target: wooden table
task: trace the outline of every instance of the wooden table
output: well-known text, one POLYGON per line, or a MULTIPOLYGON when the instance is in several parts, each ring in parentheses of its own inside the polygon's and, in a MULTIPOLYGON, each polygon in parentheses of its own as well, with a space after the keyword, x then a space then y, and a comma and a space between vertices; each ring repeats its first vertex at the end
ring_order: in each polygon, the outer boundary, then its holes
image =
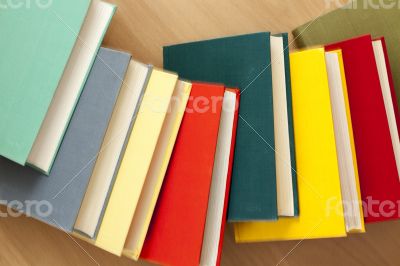
MULTIPOLYGON (((288 31, 322 14, 335 6, 326 4, 338 2, 326 0, 109 0, 120 6, 104 41, 104 46, 129 51, 137 59, 143 62, 152 64, 158 67, 162 66, 162 45, 224 36, 262 31, 282 32, 288 31)), ((366 226, 368 234, 356 235, 343 239, 312 240, 238 245, 234 243, 232 230, 229 226, 225 236, 222 264, 227 265, 372 265, 400 265, 400 221, 366 226)), ((21 218, 0 218, 0 265, 138 265, 128 259, 116 257, 68 235, 32 219, 21 217, 21 218)))

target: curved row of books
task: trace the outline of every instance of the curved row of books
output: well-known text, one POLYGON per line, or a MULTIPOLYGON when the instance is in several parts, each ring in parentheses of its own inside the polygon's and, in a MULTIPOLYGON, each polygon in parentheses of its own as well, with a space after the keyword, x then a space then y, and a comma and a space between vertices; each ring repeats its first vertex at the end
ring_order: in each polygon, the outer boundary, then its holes
POLYGON ((400 76, 391 74, 400 69, 397 60, 400 53, 396 40, 384 26, 396 19, 397 10, 360 10, 356 7, 334 11, 295 30, 295 39, 303 49, 291 52, 288 34, 256 33, 174 45, 164 47, 164 70, 137 61, 128 53, 100 47, 116 7, 100 0, 56 1, 48 6, 33 6, 29 9, 7 10, 0 17, 0 36, 8 36, 0 45, 0 202, 7 210, 21 212, 118 256, 125 256, 134 260, 142 259, 164 265, 220 265, 226 220, 234 225, 235 239, 237 243, 336 237, 365 232, 365 223, 400 219, 400 120, 398 102, 400 76), (373 25, 359 22, 378 17, 382 18, 373 25))

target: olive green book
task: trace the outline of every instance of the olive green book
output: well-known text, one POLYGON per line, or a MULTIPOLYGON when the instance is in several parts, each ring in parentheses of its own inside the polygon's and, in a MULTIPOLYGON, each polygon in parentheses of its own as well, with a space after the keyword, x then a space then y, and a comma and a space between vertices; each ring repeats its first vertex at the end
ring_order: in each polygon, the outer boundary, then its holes
POLYGON ((59 83, 89 8, 91 0, 71 0, 67 1, 51 1, 46 4, 37 1, 28 7, 14 8, 2 8, 0 18, 0 34, 2 38, 0 45, 0 155, 5 157, 21 165, 25 164, 59 83))
MULTIPOLYGON (((400 57, 400 30, 399 26, 400 18, 400 10, 396 1, 390 1, 372 0, 368 1, 360 0, 355 0, 345 6, 319 17, 308 23, 295 29, 293 32, 297 45, 301 48, 318 45, 333 43, 361 35, 370 34, 375 38, 384 36, 386 41, 388 52, 393 73, 400 73, 400 65, 398 61, 400 57)), ((400 104, 400 75, 393 75, 398 104, 400 104)))

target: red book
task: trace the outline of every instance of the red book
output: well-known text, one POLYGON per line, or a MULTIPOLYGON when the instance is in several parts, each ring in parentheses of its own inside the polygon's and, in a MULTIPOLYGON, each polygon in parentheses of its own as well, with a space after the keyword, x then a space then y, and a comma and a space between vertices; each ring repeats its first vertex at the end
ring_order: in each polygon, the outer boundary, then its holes
POLYGON ((222 101, 225 91, 223 86, 197 83, 193 83, 190 99, 186 111, 165 178, 164 182, 144 245, 140 258, 156 263, 166 265, 199 265, 211 182, 222 106, 222 101))
POLYGON ((240 91, 236 89, 227 89, 224 94, 221 117, 218 135, 217 147, 215 156, 212 181, 210 191, 206 221, 201 252, 200 265, 219 265, 223 243, 226 220, 227 209, 230 190, 232 168, 233 164, 233 159, 235 144, 239 105, 240 91))
POLYGON ((234 155, 236 139, 236 136, 238 120, 240 96, 240 90, 236 89, 232 90, 230 90, 236 93, 236 100, 235 115, 233 127, 232 138, 230 154, 229 162, 228 177, 226 188, 223 217, 223 221, 221 225, 221 231, 219 244, 217 261, 216 265, 220 265, 222 249, 224 237, 225 228, 227 217, 227 212, 229 200, 230 189, 233 164, 234 155))
POLYGON ((380 40, 382 44, 385 56, 385 59, 388 77, 391 91, 391 94, 393 105, 396 118, 396 120, 398 132, 400 132, 400 117, 396 94, 395 90, 394 83, 392 75, 392 72, 390 64, 390 60, 388 56, 387 48, 384 36, 376 40, 380 40))
POLYGON ((368 35, 325 46, 328 51, 342 49, 348 90, 348 94, 353 126, 362 198, 363 202, 365 221, 370 222, 382 221, 399 218, 399 209, 396 202, 400 199, 400 185, 387 117, 377 68, 371 38, 368 35))

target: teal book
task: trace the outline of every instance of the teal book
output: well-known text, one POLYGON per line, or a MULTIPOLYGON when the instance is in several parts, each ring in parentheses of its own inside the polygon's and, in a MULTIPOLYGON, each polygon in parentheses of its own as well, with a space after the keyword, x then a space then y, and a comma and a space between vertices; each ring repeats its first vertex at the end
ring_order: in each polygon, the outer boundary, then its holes
POLYGON ((4 158, 0 158, 0 203, 64 231, 71 233, 76 219, 98 156, 101 151, 101 146, 111 117, 131 58, 129 54, 104 48, 100 48, 66 132, 55 160, 53 168, 49 176, 39 172, 29 167, 24 167, 4 158))
POLYGON ((224 83, 226 87, 241 88, 241 97, 237 135, 228 216, 229 221, 241 221, 272 220, 277 219, 277 196, 276 179, 273 105, 270 42, 270 33, 257 33, 176 45, 164 47, 164 68, 178 73, 183 79, 219 83, 224 83))
POLYGON ((49 4, 45 5, 37 1, 31 4, 29 8, 5 8, 0 11, 0 34, 2 38, 0 45, 0 155, 24 166, 51 102, 70 56, 85 18, 91 1, 87 0, 70 0, 68 1, 53 1, 49 4))
POLYGON ((28 157, 26 164, 48 175, 49 175, 60 145, 85 83, 110 22, 116 10, 116 6, 99 0, 93 0, 90 6, 77 40, 74 47, 54 95, 28 157))
POLYGON ((287 112, 288 125, 289 135, 290 150, 291 164, 290 164, 292 175, 292 184, 293 196, 294 216, 299 216, 298 188, 297 181, 297 169, 295 151, 294 129, 293 114, 292 94, 291 79, 290 63, 289 42, 288 33, 283 33, 280 35, 283 39, 284 55, 285 73, 286 85, 287 112))

